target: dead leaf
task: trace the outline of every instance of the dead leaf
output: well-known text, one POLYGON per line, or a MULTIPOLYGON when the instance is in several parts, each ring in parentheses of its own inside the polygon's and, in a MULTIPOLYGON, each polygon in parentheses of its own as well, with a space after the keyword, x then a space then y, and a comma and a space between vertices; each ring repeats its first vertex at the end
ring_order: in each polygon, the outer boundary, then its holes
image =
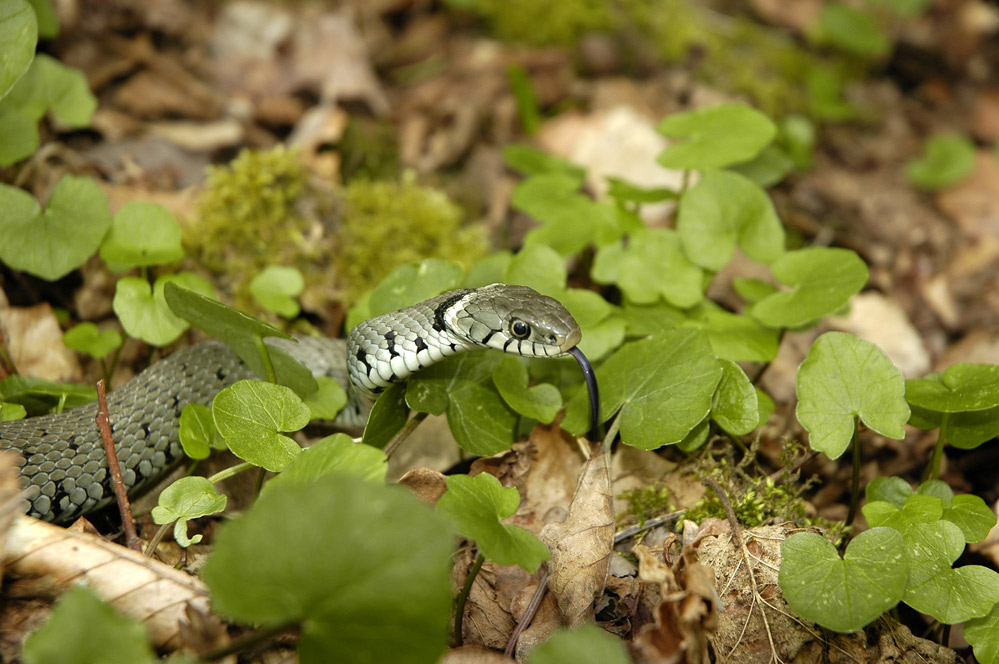
POLYGON ((14 307, 0 308, 0 327, 14 363, 20 373, 27 376, 55 381, 82 381, 82 375, 79 362, 74 352, 64 346, 62 342, 63 333, 50 305, 46 303, 30 307, 14 307))
POLYGON ((548 545, 553 557, 549 564, 549 589, 555 597, 566 626, 574 627, 592 619, 594 602, 604 588, 613 546, 614 524, 613 499, 610 476, 610 453, 600 453, 588 460, 581 470, 576 490, 565 522, 547 524, 538 535, 548 545))
POLYGON ((418 498, 429 505, 434 506, 447 489, 444 475, 438 471, 422 467, 418 467, 409 471, 398 480, 397 484, 406 488, 418 498))
POLYGON ((954 186, 945 190, 938 195, 936 201, 942 212, 955 221, 967 238, 993 238, 999 235, 999 196, 995 196, 999 188, 999 162, 992 150, 980 150, 976 156, 975 170, 970 177, 954 186))
POLYGON ((173 650, 184 645, 180 630, 188 605, 205 615, 210 613, 208 589, 202 581, 132 550, 90 535, 71 531, 21 515, 14 523, 8 534, 4 555, 8 571, 24 577, 49 577, 61 585, 84 582, 118 610, 146 623, 155 647, 173 650))

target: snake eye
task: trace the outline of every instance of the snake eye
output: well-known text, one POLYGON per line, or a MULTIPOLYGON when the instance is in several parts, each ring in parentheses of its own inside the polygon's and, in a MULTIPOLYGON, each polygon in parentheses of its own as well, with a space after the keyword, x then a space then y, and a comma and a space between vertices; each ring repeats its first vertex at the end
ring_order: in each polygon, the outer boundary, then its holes
POLYGON ((528 337, 531 330, 529 325, 520 319, 514 319, 510 325, 510 329, 513 336, 519 339, 524 339, 528 337))

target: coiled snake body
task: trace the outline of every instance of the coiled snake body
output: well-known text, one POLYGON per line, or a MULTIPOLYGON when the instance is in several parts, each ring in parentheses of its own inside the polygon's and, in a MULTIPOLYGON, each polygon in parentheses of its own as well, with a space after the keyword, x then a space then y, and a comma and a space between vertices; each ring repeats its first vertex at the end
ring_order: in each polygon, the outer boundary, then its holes
MULTIPOLYGON (((580 330, 568 311, 557 301, 522 286, 495 284, 481 288, 452 291, 410 307, 372 318, 356 326, 346 341, 319 337, 301 338, 298 343, 271 338, 267 343, 287 351, 316 375, 332 376, 348 390, 351 400, 336 422, 352 427, 362 423, 375 396, 387 386, 450 355, 483 346, 525 356, 556 357, 568 353, 580 341, 580 330)), ((226 345, 210 340, 178 351, 155 363, 108 397, 109 415, 125 486, 131 491, 156 477, 182 455, 177 429, 181 412, 188 403, 209 404, 218 391, 240 380, 257 377, 226 345)), ((66 521, 103 506, 114 498, 100 435, 95 425, 96 403, 61 413, 0 423, 0 448, 18 453, 22 483, 31 516, 52 521, 66 521)))

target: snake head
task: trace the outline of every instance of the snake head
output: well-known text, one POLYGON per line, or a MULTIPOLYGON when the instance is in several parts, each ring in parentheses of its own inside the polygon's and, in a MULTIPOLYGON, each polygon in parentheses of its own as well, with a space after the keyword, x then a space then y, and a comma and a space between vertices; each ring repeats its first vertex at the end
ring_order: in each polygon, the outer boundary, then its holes
POLYGON ((581 333, 578 325, 566 308, 556 299, 543 295, 526 286, 493 284, 476 290, 451 310, 452 315, 447 317, 457 333, 479 346, 495 348, 508 353, 537 357, 556 357, 566 354, 581 341, 581 333))

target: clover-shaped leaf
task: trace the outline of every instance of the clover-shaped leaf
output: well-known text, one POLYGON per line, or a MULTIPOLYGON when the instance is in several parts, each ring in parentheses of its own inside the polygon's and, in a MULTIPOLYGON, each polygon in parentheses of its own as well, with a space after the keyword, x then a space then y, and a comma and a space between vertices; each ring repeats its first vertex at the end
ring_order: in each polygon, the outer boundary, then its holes
POLYGON ((910 575, 904 598, 905 604, 946 624, 955 624, 973 618, 985 616, 999 600, 999 573, 979 565, 968 565, 956 569, 951 566, 965 548, 965 538, 960 528, 950 521, 940 520, 930 523, 913 524, 905 531, 905 544, 910 567, 910 575))
POLYGON ((172 343, 189 327, 189 323, 176 315, 166 301, 164 291, 167 284, 174 283, 205 296, 210 296, 214 293, 211 285, 203 278, 191 272, 184 272, 173 275, 165 275, 158 278, 152 287, 147 280, 140 277, 125 277, 118 281, 113 302, 113 308, 123 327, 129 335, 143 340, 150 344, 160 346, 172 343))
POLYGON ((754 387, 738 364, 729 360, 718 360, 722 367, 722 377, 712 398, 711 419, 715 420, 723 430, 735 436, 747 435, 760 424, 758 397, 754 387))
POLYGON ((730 262, 737 244, 749 258, 770 265, 784 253, 785 234, 768 194, 758 185, 742 175, 728 171, 707 171, 694 186, 681 197, 678 213, 677 228, 685 252, 692 262, 709 270, 717 271, 730 262))
POLYGON ((870 481, 865 490, 865 497, 868 502, 879 501, 887 501, 900 508, 909 496, 913 495, 914 491, 909 483, 901 477, 893 476, 880 476, 870 481))
POLYGON ((905 592, 908 567, 904 553, 904 540, 899 532, 891 528, 873 528, 860 534, 850 542, 842 559, 829 541, 815 533, 799 533, 789 536, 781 545, 782 558, 778 582, 790 606, 798 615, 834 631, 845 633, 860 629, 897 604, 905 592))
POLYGON ((678 327, 694 327, 704 330, 708 336, 715 354, 720 358, 737 362, 769 362, 776 358, 780 333, 777 329, 766 327, 750 316, 732 314, 710 300, 706 300, 686 312, 686 320, 678 323, 678 327))
POLYGON ((300 307, 296 299, 302 292, 305 285, 304 278, 298 268, 282 266, 268 266, 250 281, 249 288, 252 295, 262 307, 287 319, 295 318, 300 313, 300 307))
POLYGON ((191 476, 178 479, 161 492, 158 503, 151 511, 154 522, 161 525, 175 522, 174 537, 180 546, 185 548, 202 540, 201 534, 189 538, 187 534, 187 521, 223 511, 227 503, 227 497, 219 494, 214 484, 204 477, 191 476))
POLYGON ((174 262, 185 256, 181 243, 181 229, 168 209, 157 204, 134 201, 123 205, 115 215, 111 227, 100 248, 100 257, 117 271, 123 271, 138 267, 145 267, 174 262))
POLYGON ((0 208, 5 211, 0 223, 0 259, 13 269, 24 271, 50 281, 57 280, 83 264, 98 248, 111 223, 111 217, 106 196, 92 179, 67 175, 62 178, 51 193, 46 208, 43 212, 35 198, 21 189, 0 183, 0 208))
POLYGON ((747 310, 750 314, 766 325, 774 327, 799 327, 837 311, 845 305, 854 294, 858 293, 867 281, 869 275, 867 267, 857 254, 850 250, 835 248, 810 248, 786 253, 771 265, 772 273, 778 281, 793 288, 789 290, 777 292, 760 300, 747 310))
MULTIPOLYGON (((596 372, 601 391, 601 416, 606 420, 622 409, 620 431, 624 443, 643 449, 653 449, 683 440, 693 428, 709 415, 712 398, 722 374, 722 367, 712 352, 707 336, 699 330, 670 330, 626 344, 609 357, 596 372)), ((574 433, 580 433, 588 428, 588 402, 584 389, 569 401, 563 427, 574 433)))
POLYGON ((63 337, 63 343, 69 348, 89 355, 97 359, 101 359, 121 347, 123 340, 121 335, 116 329, 109 329, 99 330, 96 324, 89 322, 82 322, 67 330, 63 337))
POLYGON ((904 425, 910 414, 904 398, 904 379, 901 373, 877 346, 846 333, 828 332, 819 337, 798 369, 796 384, 798 398, 797 417, 809 434, 810 446, 835 460, 848 448, 854 429, 856 416, 871 429, 890 438, 903 439, 904 425))
POLYGON ((511 408, 524 416, 546 424, 552 422, 562 406, 562 399, 559 390, 553 385, 546 383, 529 386, 528 368, 518 357, 506 356, 500 360, 493 372, 493 381, 504 400, 511 408))
POLYGON ((448 517, 454 525, 456 531, 464 537, 475 541, 486 558, 495 563, 505 565, 517 565, 531 573, 535 572, 542 562, 550 558, 550 551, 535 535, 518 526, 504 524, 500 521, 513 515, 520 503, 520 496, 516 488, 504 488, 495 477, 487 473, 481 473, 475 476, 455 475, 447 478, 447 491, 437 502, 436 509, 448 517))
POLYGON ((888 501, 870 501, 861 509, 870 527, 884 526, 893 528, 903 533, 913 524, 933 522, 940 519, 943 513, 943 504, 938 498, 931 496, 911 494, 900 507, 888 501))
POLYGON ((453 542, 446 520, 403 490, 345 475, 333 481, 278 486, 268 490, 242 518, 223 524, 215 539, 215 549, 205 566, 204 577, 210 588, 214 609, 239 621, 271 628, 294 624, 302 626, 297 655, 303 664, 330 662, 391 662, 395 664, 418 664, 436 660, 445 648, 450 599, 449 573, 453 542), (316 515, 322 515, 321 527, 317 526, 316 515))
POLYGON ((906 175, 912 184, 921 189, 933 191, 950 187, 971 175, 975 167, 976 149, 974 143, 967 137, 956 135, 938 135, 930 138, 924 147, 924 153, 918 158, 908 162, 906 166, 906 175))
POLYGON ((533 245, 524 248, 513 256, 506 270, 503 281, 507 283, 528 286, 543 294, 555 297, 565 288, 567 277, 567 271, 564 260, 553 248, 543 245, 533 245))
POLYGON ((15 84, 3 101, 4 108, 13 108, 36 121, 49 112, 62 123, 75 128, 83 128, 87 126, 97 105, 97 100, 91 92, 86 77, 82 71, 65 65, 47 54, 38 53, 25 73, 15 84))
POLYGON ((386 458, 383 451, 365 444, 355 443, 352 438, 342 433, 338 433, 322 439, 304 450, 293 459, 280 474, 265 485, 264 491, 268 492, 279 486, 287 484, 305 484, 312 483, 331 475, 349 475, 377 483, 384 483, 387 470, 386 458))
POLYGON ((999 365, 959 363, 951 366, 942 374, 930 374, 924 378, 908 380, 906 384, 906 398, 912 407, 912 425, 925 429, 940 428, 940 434, 946 442, 958 447, 968 449, 975 447, 999 434, 999 365))
POLYGON ((283 470, 302 450, 296 442, 281 433, 296 431, 304 427, 310 421, 311 411, 291 389, 280 385, 252 380, 242 380, 216 394, 212 404, 212 413, 216 426, 232 452, 241 459, 275 472, 283 470))
POLYGON ((672 169, 701 170, 723 167, 750 160, 775 138, 777 129, 771 120, 758 111, 744 104, 724 104, 669 116, 656 128, 658 132, 670 138, 687 140, 669 146, 656 160, 663 166, 672 169))
POLYGON ((702 270, 689 260, 681 247, 680 237, 672 229, 654 229, 632 234, 626 243, 616 243, 603 246, 597 252, 591 272, 593 279, 602 284, 617 284, 629 299, 636 304, 651 304, 662 298, 674 306, 685 308, 695 305, 703 299, 704 277, 702 270))

